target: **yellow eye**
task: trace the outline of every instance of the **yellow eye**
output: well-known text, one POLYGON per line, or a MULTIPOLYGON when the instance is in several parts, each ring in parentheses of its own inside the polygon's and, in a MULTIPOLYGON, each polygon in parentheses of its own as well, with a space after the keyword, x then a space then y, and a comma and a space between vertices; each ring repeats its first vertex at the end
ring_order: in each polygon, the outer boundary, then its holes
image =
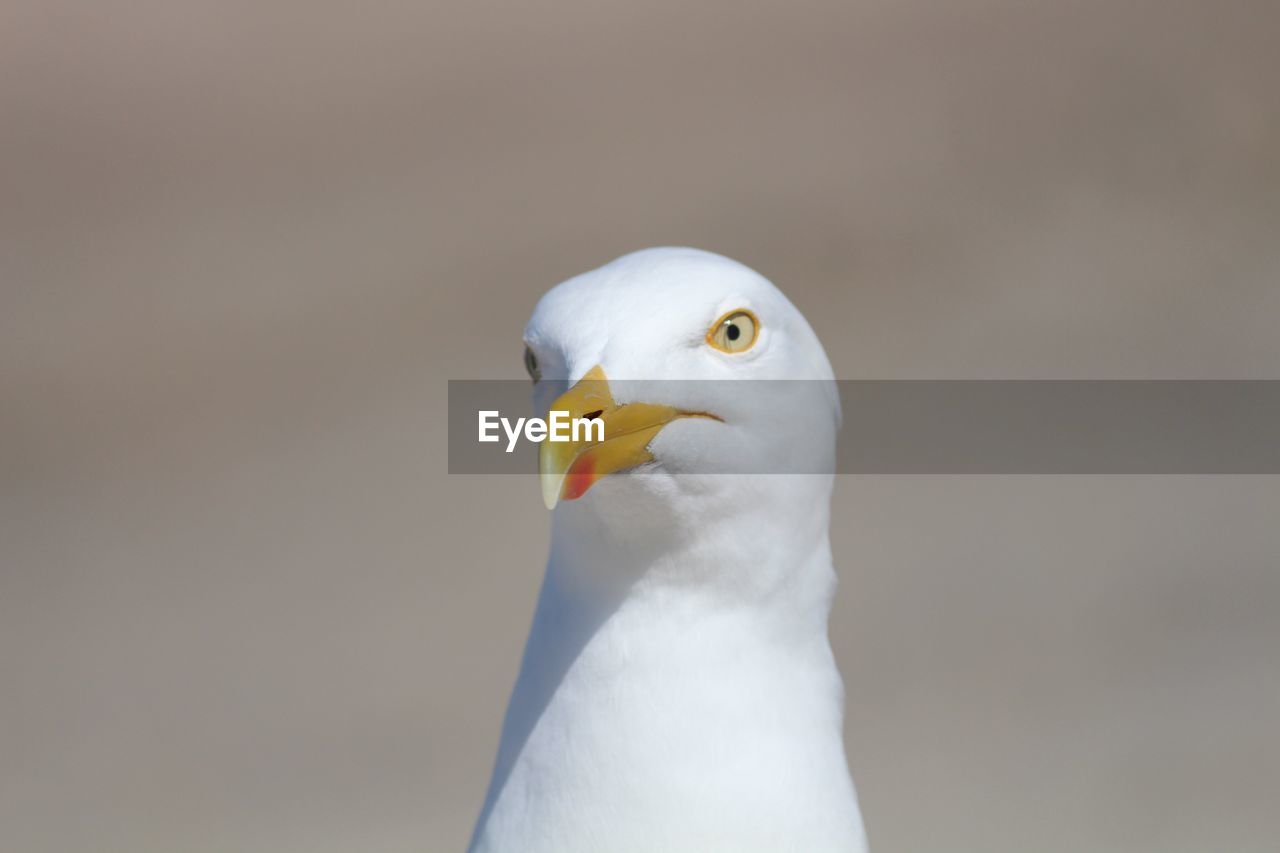
POLYGON ((708 332, 706 339, 711 346, 726 353, 734 354, 746 351, 754 344, 757 338, 759 325, 757 319, 753 313, 745 309, 735 309, 717 320, 708 332))
POLYGON ((541 379, 541 373, 537 359, 530 348, 526 345, 524 352, 524 362, 526 369, 535 384, 541 379))

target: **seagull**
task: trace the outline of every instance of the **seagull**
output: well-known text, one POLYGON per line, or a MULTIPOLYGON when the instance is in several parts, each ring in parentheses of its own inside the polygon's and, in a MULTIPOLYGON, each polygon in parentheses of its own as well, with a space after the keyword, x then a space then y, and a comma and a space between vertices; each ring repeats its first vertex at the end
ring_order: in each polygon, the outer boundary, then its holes
POLYGON ((865 852, 866 837, 842 742, 843 690, 826 629, 836 580, 829 543, 830 502, 840 407, 830 362, 807 320, 770 281, 738 261, 691 248, 654 248, 633 253, 557 285, 540 299, 523 334, 536 408, 604 422, 603 433, 539 445, 540 482, 553 527, 549 557, 518 677, 506 713, 492 779, 469 846, 470 853, 780 853, 865 852))

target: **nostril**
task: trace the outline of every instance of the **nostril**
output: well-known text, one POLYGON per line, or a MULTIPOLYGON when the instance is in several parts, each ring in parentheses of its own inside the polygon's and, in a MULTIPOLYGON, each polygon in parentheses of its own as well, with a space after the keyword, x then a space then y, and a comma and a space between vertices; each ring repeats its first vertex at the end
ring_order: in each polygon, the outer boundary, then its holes
POLYGON ((596 420, 600 418, 604 410, 601 409, 586 413, 582 417, 587 420, 596 420))

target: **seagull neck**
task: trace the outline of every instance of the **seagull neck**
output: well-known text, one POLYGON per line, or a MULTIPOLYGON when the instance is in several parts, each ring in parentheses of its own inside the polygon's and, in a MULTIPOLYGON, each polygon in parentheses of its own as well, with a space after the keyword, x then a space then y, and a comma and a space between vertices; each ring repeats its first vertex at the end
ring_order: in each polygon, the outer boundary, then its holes
MULTIPOLYGON (((636 523, 636 513, 609 506, 570 506, 555 515, 545 593, 560 596, 581 611, 613 611, 624 601, 677 594, 684 600, 712 600, 721 605, 772 610, 794 610, 793 604, 823 610, 822 626, 834 586, 828 534, 830 482, 811 477, 777 477, 747 493, 757 499, 744 500, 727 512, 722 501, 692 501, 679 512, 648 516, 649 523, 636 523)), ((599 620, 606 613, 594 612, 588 618, 599 620)))
POLYGON ((673 791, 695 775, 677 770, 687 761, 700 768, 701 780, 715 763, 701 758, 708 743, 766 767, 787 761, 781 756, 827 756, 821 767, 807 766, 802 775, 814 780, 812 796, 853 797, 840 743, 842 690, 826 634, 834 580, 828 537, 830 485, 742 482, 748 499, 728 507, 724 501, 701 500, 665 516, 642 504, 599 500, 556 507, 548 568, 510 705, 481 826, 507 787, 516 803, 543 792, 555 802, 585 802, 558 796, 567 786, 609 799, 611 786, 635 778, 667 778, 673 791))

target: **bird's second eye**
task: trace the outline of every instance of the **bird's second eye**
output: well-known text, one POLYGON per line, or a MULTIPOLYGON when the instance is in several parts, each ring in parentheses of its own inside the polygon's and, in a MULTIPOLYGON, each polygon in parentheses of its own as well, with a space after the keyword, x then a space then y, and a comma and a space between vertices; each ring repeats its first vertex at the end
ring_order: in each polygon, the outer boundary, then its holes
POLYGON ((754 314, 746 309, 737 309, 722 316, 709 330, 706 339, 709 344, 720 351, 733 354, 748 350, 755 342, 758 335, 759 323, 754 314))
POLYGON ((541 377, 540 368, 536 357, 530 348, 526 345, 524 352, 524 362, 526 369, 534 383, 538 382, 541 377))

